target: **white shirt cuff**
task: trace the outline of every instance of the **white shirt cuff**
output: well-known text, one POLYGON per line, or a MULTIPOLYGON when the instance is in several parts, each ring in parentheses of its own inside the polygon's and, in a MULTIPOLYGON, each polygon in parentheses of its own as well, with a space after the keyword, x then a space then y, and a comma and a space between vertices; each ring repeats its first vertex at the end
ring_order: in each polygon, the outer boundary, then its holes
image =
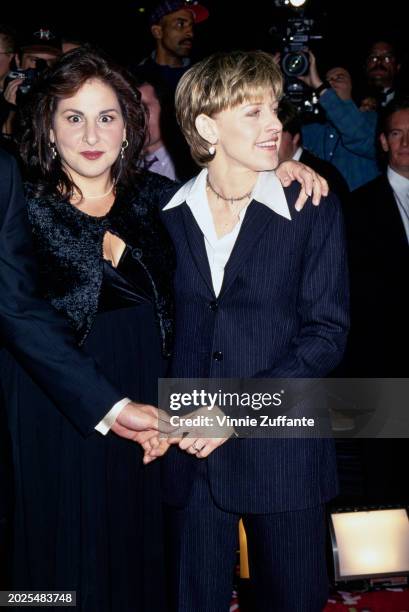
POLYGON ((109 431, 114 423, 117 417, 122 410, 131 400, 128 398, 124 398, 116 403, 104 417, 94 428, 103 435, 106 435, 109 431))

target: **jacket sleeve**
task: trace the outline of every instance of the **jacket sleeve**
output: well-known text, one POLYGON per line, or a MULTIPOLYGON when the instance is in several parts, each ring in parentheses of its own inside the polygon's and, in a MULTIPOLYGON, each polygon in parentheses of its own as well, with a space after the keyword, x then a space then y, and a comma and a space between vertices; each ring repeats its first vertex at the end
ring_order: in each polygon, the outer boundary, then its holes
POLYGON ((376 159, 376 140, 377 114, 374 112, 361 112, 352 100, 341 100, 333 90, 329 89, 322 94, 319 101, 321 106, 325 110, 327 118, 336 127, 340 134, 343 146, 351 152, 357 155, 372 159, 376 159))
POLYGON ((37 277, 37 268, 31 242, 31 235, 21 181, 15 161, 4 153, 0 153, 0 333, 1 341, 27 372, 82 434, 87 435, 93 432, 95 426, 123 395, 99 371, 94 361, 76 346, 74 336, 65 320, 50 306, 36 295, 37 277))
POLYGON ((312 378, 325 377, 339 364, 345 348, 349 326, 349 290, 346 249, 344 235, 344 225, 339 202, 335 196, 330 195, 318 208, 314 208, 310 234, 303 260, 303 270, 298 295, 297 307, 300 320, 299 332, 293 340, 289 351, 275 367, 254 375, 263 378, 312 378))

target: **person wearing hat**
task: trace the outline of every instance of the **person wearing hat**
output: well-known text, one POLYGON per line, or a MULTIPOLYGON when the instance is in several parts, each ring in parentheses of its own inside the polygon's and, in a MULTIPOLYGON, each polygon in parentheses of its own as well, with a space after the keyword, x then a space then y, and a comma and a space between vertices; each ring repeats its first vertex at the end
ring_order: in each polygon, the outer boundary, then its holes
POLYGON ((36 68, 38 60, 44 60, 49 66, 56 60, 61 53, 61 41, 53 31, 46 27, 40 27, 28 35, 21 46, 18 61, 18 67, 24 70, 31 68, 36 68))
MULTIPOLYGON (((61 53, 61 43, 58 37, 48 27, 39 27, 33 32, 29 33, 23 41, 21 45, 18 53, 15 57, 15 61, 18 69, 24 71, 35 70, 39 72, 44 68, 51 65, 58 57, 61 53)), ((27 78, 33 79, 33 74, 30 75, 21 73, 20 76, 9 81, 4 91, 4 98, 9 106, 9 112, 7 117, 3 122, 2 132, 11 137, 16 130, 18 119, 16 116, 17 107, 19 106, 18 97, 18 92, 23 84, 28 83, 27 78)))
POLYGON ((149 23, 152 35, 155 41, 155 49, 151 56, 141 62, 144 67, 150 70, 163 80, 173 94, 181 77, 190 65, 190 55, 192 50, 195 25, 206 20, 209 14, 208 9, 198 3, 179 0, 172 0, 159 3, 150 14, 149 23))

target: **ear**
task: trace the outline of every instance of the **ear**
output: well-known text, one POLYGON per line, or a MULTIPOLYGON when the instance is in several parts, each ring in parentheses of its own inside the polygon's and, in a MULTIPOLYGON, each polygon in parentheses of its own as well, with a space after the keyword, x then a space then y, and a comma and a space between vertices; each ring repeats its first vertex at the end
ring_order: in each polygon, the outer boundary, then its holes
POLYGON ((155 40, 160 40, 162 37, 162 28, 160 25, 156 24, 151 26, 151 32, 154 39, 155 37, 155 40))
POLYGON ((51 143, 55 143, 55 136, 54 132, 52 128, 50 128, 49 135, 49 139, 51 143))
POLYGON ((296 133, 293 137, 293 143, 294 147, 298 148, 300 145, 301 138, 301 134, 300 133, 296 133))
POLYGON ((389 145, 386 137, 384 133, 381 133, 380 136, 380 141, 382 149, 385 152, 389 152, 389 145))
POLYGON ((124 125, 123 134, 123 141, 126 140, 126 128, 124 125))
POLYGON ((213 145, 217 143, 218 139, 218 132, 217 128, 216 123, 212 118, 204 114, 201 114, 196 117, 195 122, 195 126, 197 131, 201 137, 209 143, 213 145))

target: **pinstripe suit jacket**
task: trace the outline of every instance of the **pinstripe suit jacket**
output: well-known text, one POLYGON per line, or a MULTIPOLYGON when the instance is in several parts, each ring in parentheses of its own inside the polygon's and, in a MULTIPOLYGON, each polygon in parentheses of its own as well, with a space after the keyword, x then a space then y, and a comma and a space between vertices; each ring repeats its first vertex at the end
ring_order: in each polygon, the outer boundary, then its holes
MULTIPOLYGON (((186 202, 179 206, 162 212, 162 217, 176 247, 177 265, 175 280, 176 306, 176 341, 171 375, 179 378, 289 377, 307 378, 325 376, 338 364, 345 346, 348 326, 348 281, 342 217, 338 201, 331 195, 317 208, 309 203, 299 214, 294 207, 299 188, 293 186, 285 190, 292 220, 285 219, 254 199, 249 205, 235 246, 225 269, 224 281, 219 296, 215 297, 203 236, 186 202)), ((261 440, 237 439, 229 441, 212 453, 207 461, 210 486, 216 504, 225 510, 240 513, 264 513, 304 508, 321 503, 336 494, 337 484, 334 450, 332 440, 261 440)), ((164 500, 173 505, 182 506, 186 503, 199 459, 172 448, 164 459, 164 500)))

